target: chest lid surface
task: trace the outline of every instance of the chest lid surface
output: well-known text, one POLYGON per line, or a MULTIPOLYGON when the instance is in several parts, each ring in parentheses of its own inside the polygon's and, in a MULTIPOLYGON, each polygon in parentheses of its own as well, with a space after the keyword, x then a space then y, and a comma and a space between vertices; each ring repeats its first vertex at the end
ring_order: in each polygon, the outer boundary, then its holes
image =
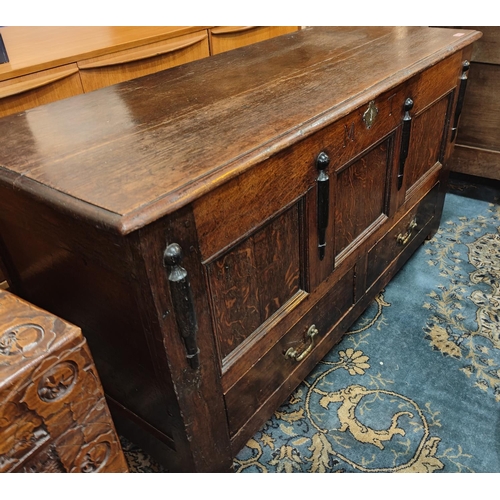
POLYGON ((0 120, 0 182, 30 192, 58 209, 75 211, 81 216, 125 235, 185 205, 279 151, 297 142, 370 100, 382 91, 392 88, 479 38, 480 33, 474 31, 415 27, 331 27, 306 29, 257 44, 37 108, 0 120))

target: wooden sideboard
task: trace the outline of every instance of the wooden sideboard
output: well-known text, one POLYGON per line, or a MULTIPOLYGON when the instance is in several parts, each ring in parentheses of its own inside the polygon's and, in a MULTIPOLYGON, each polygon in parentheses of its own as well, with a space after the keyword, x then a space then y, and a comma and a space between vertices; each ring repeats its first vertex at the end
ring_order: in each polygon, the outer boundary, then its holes
POLYGON ((461 27, 481 31, 484 35, 474 46, 468 78, 468 88, 464 103, 464 109, 461 119, 461 124, 456 141, 456 147, 450 163, 452 171, 492 179, 500 180, 500 26, 482 26, 480 27, 461 27))
MULTIPOLYGON (((41 105, 156 72, 206 57, 210 55, 237 48, 298 30, 298 27, 278 26, 211 27, 197 26, 135 27, 85 26, 67 27, 12 27, 0 28, 10 63, 0 64, 0 117, 23 111, 41 105)), ((0 284, 5 280, 0 267, 0 284)))
POLYGON ((0 117, 58 100, 156 72, 229 50, 295 31, 299 27, 275 26, 213 27, 195 26, 137 27, 78 26, 74 27, 5 27, 0 29, 9 57, 9 63, 0 64, 0 117))
POLYGON ((0 182, 0 249, 14 293, 80 326, 88 340, 118 429, 173 471, 230 471, 235 455, 337 341, 421 243, 438 229, 448 176, 447 162, 454 146, 451 133, 465 64, 480 33, 474 31, 408 27, 310 28, 191 63, 1 119, 0 182))

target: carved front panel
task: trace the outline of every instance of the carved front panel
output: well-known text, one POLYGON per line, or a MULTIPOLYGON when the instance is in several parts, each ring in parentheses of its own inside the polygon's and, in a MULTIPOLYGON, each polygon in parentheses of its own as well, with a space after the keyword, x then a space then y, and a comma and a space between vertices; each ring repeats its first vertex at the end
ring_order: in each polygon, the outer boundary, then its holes
POLYGON ((390 161, 392 157, 392 138, 390 137, 352 163, 338 171, 336 175, 336 188, 334 197, 335 211, 335 247, 337 256, 341 253, 376 222, 382 216, 386 215, 388 177, 390 173, 390 161))
POLYGON ((207 269, 215 327, 221 358, 225 357, 237 347, 299 291, 300 284, 299 237, 299 205, 295 205, 214 261, 207 265, 207 269))
POLYGON ((91 355, 80 330, 6 292, 0 291, 0 472, 127 472, 127 467, 91 355))

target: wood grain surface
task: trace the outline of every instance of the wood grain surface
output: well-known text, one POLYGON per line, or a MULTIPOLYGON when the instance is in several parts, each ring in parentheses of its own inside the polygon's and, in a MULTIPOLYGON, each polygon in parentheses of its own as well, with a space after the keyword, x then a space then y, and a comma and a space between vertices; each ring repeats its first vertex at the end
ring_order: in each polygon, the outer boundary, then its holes
MULTIPOLYGON (((241 49, 237 55, 229 52, 163 73, 124 83, 0 120, 0 129, 4 146, 0 154, 0 182, 15 182, 19 189, 37 189, 44 186, 87 204, 121 216, 117 230, 126 233, 164 215, 189 202, 268 157, 278 150, 303 138, 374 97, 383 88, 391 87, 446 57, 451 49, 458 49, 480 36, 466 31, 456 38, 452 29, 376 28, 365 29, 344 27, 334 30, 304 30, 241 49), (395 41, 404 35, 406 41, 404 48, 395 41), (344 97, 347 91, 351 97, 346 101, 344 97)), ((52 204, 72 203, 59 197, 51 198, 52 204)))

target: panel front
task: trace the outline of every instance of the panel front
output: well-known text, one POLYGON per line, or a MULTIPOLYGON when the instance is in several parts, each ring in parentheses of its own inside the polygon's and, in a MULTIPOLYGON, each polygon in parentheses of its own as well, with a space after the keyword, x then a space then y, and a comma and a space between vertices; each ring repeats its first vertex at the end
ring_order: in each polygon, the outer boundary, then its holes
POLYGON ((247 339, 263 324, 297 293, 301 287, 300 264, 300 230, 299 205, 295 204, 249 237, 206 266, 210 292, 215 333, 222 361, 247 339))
POLYGON ((414 122, 411 128, 411 137, 408 155, 404 168, 404 184, 407 196, 411 195, 412 189, 417 187, 418 182, 422 179, 430 172, 433 167, 438 167, 442 164, 443 150, 443 143, 445 132, 445 125, 447 121, 447 113, 449 106, 449 98, 450 95, 441 99, 413 119, 414 122))
POLYGON ((334 196, 335 212, 335 249, 337 257, 343 253, 348 251, 356 246, 355 242, 361 241, 380 220, 384 220, 387 216, 388 196, 388 183, 391 170, 392 135, 361 157, 337 172, 336 177, 336 187, 334 196))

